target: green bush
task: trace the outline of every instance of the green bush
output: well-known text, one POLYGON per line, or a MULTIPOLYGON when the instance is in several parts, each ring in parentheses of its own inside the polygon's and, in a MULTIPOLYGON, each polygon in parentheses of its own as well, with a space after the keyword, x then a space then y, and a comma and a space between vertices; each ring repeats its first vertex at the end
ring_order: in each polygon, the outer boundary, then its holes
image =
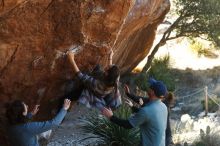
POLYGON ((220 140, 219 138, 220 136, 218 132, 211 132, 211 130, 209 126, 207 126, 206 131, 205 133, 201 128, 200 132, 200 136, 193 142, 192 146, 220 146, 220 140))
POLYGON ((149 86, 148 81, 149 78, 147 74, 145 73, 141 73, 139 74, 134 78, 134 82, 139 88, 140 89, 144 91, 148 91, 147 90, 149 86))
POLYGON ((204 46, 204 44, 194 39, 194 40, 191 41, 191 45, 190 46, 192 49, 193 50, 197 53, 200 58, 202 55, 209 58, 216 58, 219 56, 213 52, 215 46, 212 44, 210 44, 210 46, 208 48, 204 46))
MULTIPOLYGON (((87 133, 91 133, 95 136, 88 137, 87 139, 99 138, 99 143, 110 146, 133 146, 138 145, 140 141, 138 129, 132 128, 134 129, 125 129, 111 122, 107 119, 104 117, 100 115, 95 114, 93 115, 92 115, 88 118, 82 121, 86 124, 82 127, 84 133, 85 132, 87 133)), ((124 119, 129 117, 131 113, 130 108, 124 105, 123 105, 113 114, 120 118, 124 118, 124 119)))
POLYGON ((149 77, 154 77, 155 79, 163 81, 166 85, 169 91, 174 91, 175 89, 175 85, 173 76, 171 75, 170 68, 170 57, 168 56, 164 56, 166 57, 158 58, 154 59, 152 63, 151 67, 148 72, 144 73, 143 72, 138 75, 137 76, 135 79, 135 84, 142 90, 144 90, 145 92, 149 85, 148 86, 148 81, 149 77))

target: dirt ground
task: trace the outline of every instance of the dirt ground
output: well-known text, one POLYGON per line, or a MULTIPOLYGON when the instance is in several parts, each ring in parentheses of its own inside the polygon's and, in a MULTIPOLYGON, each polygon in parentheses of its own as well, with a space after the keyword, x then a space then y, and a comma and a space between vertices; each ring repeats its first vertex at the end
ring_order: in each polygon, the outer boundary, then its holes
POLYGON ((89 136, 91 136, 91 134, 87 133, 83 133, 81 127, 83 123, 82 123, 81 119, 85 119, 88 116, 93 112, 95 112, 95 110, 90 108, 91 109, 84 107, 86 106, 74 104, 70 111, 71 112, 68 112, 63 122, 59 127, 54 130, 53 131, 51 136, 48 142, 47 141, 47 146, 88 146, 92 145, 92 146, 96 145, 96 139, 92 140, 82 140, 85 138, 89 136))

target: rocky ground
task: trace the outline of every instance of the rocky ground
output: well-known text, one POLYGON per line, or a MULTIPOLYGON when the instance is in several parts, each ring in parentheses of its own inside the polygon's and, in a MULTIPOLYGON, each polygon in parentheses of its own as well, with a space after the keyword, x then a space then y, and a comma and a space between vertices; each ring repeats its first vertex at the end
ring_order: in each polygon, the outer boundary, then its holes
POLYGON ((88 146, 92 145, 92 146, 96 145, 96 139, 90 140, 82 140, 90 136, 92 136, 92 134, 86 133, 83 132, 81 128, 81 127, 83 123, 84 122, 80 121, 84 119, 96 110, 92 109, 89 109, 82 105, 80 105, 74 104, 74 105, 68 113, 63 122, 58 128, 54 130, 48 142, 47 141, 47 146, 88 146))

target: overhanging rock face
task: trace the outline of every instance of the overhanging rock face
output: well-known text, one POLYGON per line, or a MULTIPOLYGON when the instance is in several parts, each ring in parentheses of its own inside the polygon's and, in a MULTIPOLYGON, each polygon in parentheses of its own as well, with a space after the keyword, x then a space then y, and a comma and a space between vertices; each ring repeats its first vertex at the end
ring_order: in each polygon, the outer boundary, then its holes
MULTIPOLYGON (((42 110, 40 114, 44 115, 44 110, 51 111, 52 107, 46 107, 49 103, 63 95, 66 87, 66 82, 73 77, 67 60, 64 53, 71 48, 77 49, 76 62, 82 70, 88 71, 98 63, 106 67, 108 59, 108 55, 111 49, 114 51, 113 63, 118 65, 124 73, 132 69, 147 55, 152 45, 157 27, 163 21, 165 14, 169 11, 170 4, 168 0, 0 0, 0 101, 0 106, 3 110, 4 103, 14 99, 21 99, 32 105, 40 100, 42 110)), ((1 110, 1 115, 5 111, 1 110)))

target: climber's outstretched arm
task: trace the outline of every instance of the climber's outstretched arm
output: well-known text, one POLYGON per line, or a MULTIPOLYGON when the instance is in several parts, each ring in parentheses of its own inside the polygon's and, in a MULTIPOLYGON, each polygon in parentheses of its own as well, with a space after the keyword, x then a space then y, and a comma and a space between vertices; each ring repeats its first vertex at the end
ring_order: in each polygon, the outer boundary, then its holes
POLYGON ((80 72, 80 71, 75 61, 74 56, 74 52, 73 54, 70 50, 67 54, 69 60, 73 68, 73 71, 76 73, 80 72))
POLYGON ((110 67, 112 64, 112 58, 114 54, 113 50, 110 50, 109 59, 108 57, 109 65, 110 67))

